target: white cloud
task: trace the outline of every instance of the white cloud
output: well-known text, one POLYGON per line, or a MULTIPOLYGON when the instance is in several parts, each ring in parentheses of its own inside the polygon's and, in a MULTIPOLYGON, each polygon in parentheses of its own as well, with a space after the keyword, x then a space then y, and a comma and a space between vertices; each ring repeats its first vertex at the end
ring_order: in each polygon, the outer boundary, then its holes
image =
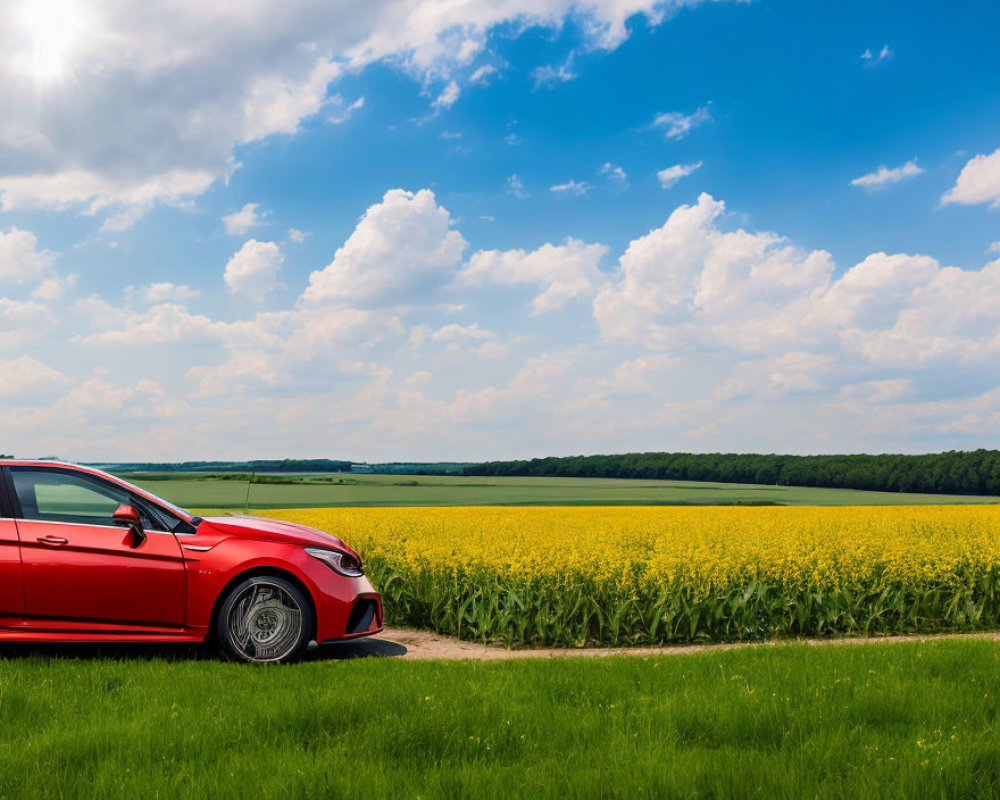
POLYGON ((108 329, 81 337, 82 342, 88 344, 107 344, 134 347, 202 340, 221 336, 224 326, 203 315, 193 315, 180 305, 162 302, 141 312, 116 311, 111 308, 112 314, 108 314, 109 309, 93 305, 94 312, 103 316, 108 329))
POLYGON ((446 109, 451 107, 458 99, 460 95, 460 89, 456 81, 452 79, 433 102, 434 109, 446 109))
POLYGON ((987 253, 1000 253, 1000 240, 995 242, 991 243, 987 249, 987 253))
POLYGON ((300 243, 304 242, 307 235, 308 234, 295 228, 289 228, 287 232, 288 240, 294 243, 300 243))
MULTIPOLYGON (((572 18, 583 32, 585 49, 612 49, 628 38, 628 19, 642 13, 654 24, 693 0, 595 0, 582 5, 572 0, 507 0, 502 3, 440 3, 427 0, 399 3, 388 0, 348 0, 338 3, 307 3, 255 0, 239 4, 177 2, 154 15, 130 0, 105 0, 100 3, 31 5, 43 9, 26 28, 20 2, 0 5, 0 107, 0 208, 40 207, 88 211, 117 207, 107 230, 119 230, 153 204, 181 202, 199 194, 234 170, 233 147, 275 135, 293 135, 328 106, 332 122, 343 118, 343 109, 330 89, 345 71, 355 72, 374 62, 387 61, 424 81, 442 79, 451 82, 482 51, 490 31, 506 23, 519 31, 536 24, 556 29, 572 18), (66 32, 55 47, 51 15, 60 14, 66 32), (126 206, 138 209, 122 217, 126 206)), ((444 106, 457 91, 448 88, 441 99, 444 106)))
POLYGON ((354 231, 326 268, 312 272, 303 300, 309 303, 334 301, 370 307, 410 301, 414 295, 448 281, 468 244, 459 232, 451 229, 452 220, 447 210, 436 203, 434 193, 426 189, 414 193, 398 189, 387 191, 381 202, 373 205, 367 210, 354 231))
POLYGON ((924 170, 916 164, 916 160, 911 160, 898 167, 888 168, 881 164, 876 171, 851 180, 851 185, 863 188, 867 191, 872 192, 878 191, 915 176, 922 174, 924 170))
POLYGON ((455 323, 451 323, 434 332, 429 338, 433 341, 445 341, 447 342, 459 340, 464 338, 484 340, 492 338, 495 334, 489 331, 481 329, 477 323, 464 326, 455 323))
POLYGON ((5 297, 0 297, 0 348, 16 348, 24 346, 26 342, 39 339, 46 333, 50 331, 55 320, 47 306, 31 301, 20 301, 5 297))
POLYGON ((991 208, 1000 208, 1000 147, 990 155, 978 155, 968 161, 961 171, 954 187, 944 194, 941 199, 942 205, 953 203, 967 205, 991 203, 991 208))
POLYGON ((579 182, 572 179, 562 184, 552 185, 549 190, 555 194, 569 196, 581 196, 587 194, 593 186, 583 180, 579 182))
POLYGON ((247 203, 238 211, 222 217, 224 228, 227 234, 240 236, 244 235, 250 230, 259 225, 266 214, 258 214, 259 203, 247 203))
POLYGON ((688 176, 701 167, 703 162, 700 161, 687 164, 678 164, 664 169, 657 172, 657 177, 660 184, 663 189, 669 189, 683 178, 688 176))
POLYGON ((275 242, 261 242, 251 238, 229 260, 225 268, 224 279, 229 291, 242 295, 255 302, 262 302, 277 285, 277 275, 284 260, 284 256, 275 242))
POLYGON ((49 251, 39 251, 37 238, 32 232, 12 227, 7 233, 0 231, 0 281, 15 283, 24 283, 42 278, 49 269, 55 256, 49 251))
MULTIPOLYGON (((71 431, 87 423, 96 421, 94 433, 101 437, 107 435, 109 414, 115 415, 116 428, 120 430, 123 424, 123 418, 132 417, 140 419, 161 411, 167 406, 163 402, 165 394, 163 388, 156 382, 145 378, 128 385, 118 385, 101 378, 92 378, 74 386, 54 403, 47 407, 36 404, 15 408, 11 414, 12 420, 31 435, 31 441, 39 441, 36 432, 40 430, 47 433, 53 426, 67 425, 71 431)), ((70 442, 77 434, 70 434, 71 438, 51 437, 54 441, 70 442)))
POLYGON ((507 188, 507 192, 518 198, 522 199, 528 196, 525 191, 522 179, 517 174, 513 174, 508 177, 506 182, 507 188))
POLYGON ((708 106, 698 107, 694 112, 687 114, 677 111, 657 114, 652 123, 652 128, 663 128, 665 138, 675 140, 683 139, 695 128, 712 121, 712 117, 708 106))
POLYGON ((572 70, 572 56, 567 61, 557 67, 552 65, 546 65, 540 66, 531 71, 531 76, 536 90, 541 87, 545 87, 550 88, 558 84, 570 81, 577 77, 576 73, 572 70))
POLYGON ((842 393, 846 399, 875 404, 883 404, 898 401, 912 395, 914 391, 914 381, 910 379, 886 379, 882 380, 863 381, 856 384, 849 384, 843 388, 842 393))
POLYGON ((1000 259, 976 270, 945 266, 929 255, 876 253, 837 268, 828 252, 801 249, 775 233, 736 226, 738 218, 708 194, 674 211, 663 225, 647 233, 640 229, 608 273, 600 269, 607 246, 572 239, 539 247, 480 250, 463 259, 466 245, 451 216, 429 192, 392 191, 371 207, 300 298, 275 311, 257 312, 223 304, 219 317, 184 307, 193 289, 173 283, 138 286, 117 307, 96 296, 64 303, 65 289, 42 292, 48 303, 0 297, 0 371, 17 362, 0 397, 10 427, 8 448, 84 458, 139 458, 151 448, 168 458, 322 450, 362 458, 475 458, 644 449, 657 440, 679 449, 806 451, 937 449, 981 445, 984 432, 1000 431, 1000 322, 1000 259), (168 387, 161 375, 182 376, 168 387))
POLYGON ((185 378, 197 384, 196 397, 218 397, 237 390, 244 390, 250 385, 259 383, 268 386, 277 386, 281 381, 283 376, 277 367, 274 359, 264 352, 240 350, 234 353, 223 363, 216 365, 197 365, 190 368, 185 374, 185 378))
POLYGON ((149 204, 135 205, 129 206, 117 213, 112 214, 105 218, 100 228, 101 232, 110 232, 114 233, 123 231, 130 228, 143 217, 150 208, 149 204))
MULTIPOLYGON (((451 323, 430 334, 429 341, 446 343, 448 351, 455 353, 460 351, 463 342, 485 342, 491 344, 496 335, 492 332, 479 327, 478 322, 463 326, 456 323, 451 323)), ((477 354, 484 355, 481 345, 477 354)))
POLYGON ((499 75, 499 69, 495 66, 488 64, 484 64, 476 69, 469 77, 469 83, 486 86, 494 76, 499 75))
POLYGON ((146 302, 157 303, 181 302, 200 296, 201 292, 185 284, 174 284, 170 282, 155 282, 145 287, 138 293, 146 302))
POLYGON ((295 76, 268 74, 258 76, 246 87, 243 114, 239 130, 239 140, 245 142, 255 141, 276 134, 294 134, 298 132, 301 120, 318 112, 324 106, 328 84, 341 73, 341 66, 322 57, 307 63, 307 69, 295 76))
POLYGON ((643 392, 651 391, 650 381, 651 377, 675 366, 680 362, 678 358, 662 354, 650 354, 623 362, 616 367, 614 373, 614 387, 616 391, 643 392))
POLYGON ((918 365, 983 364, 1000 356, 1000 332, 994 311, 1000 300, 1000 260, 974 271, 942 266, 928 256, 874 253, 835 279, 833 262, 827 252, 799 250, 772 233, 722 232, 717 223, 725 208, 704 193, 696 205, 677 208, 663 227, 630 243, 613 280, 603 286, 594 301, 595 316, 606 338, 642 341, 652 349, 689 353, 693 347, 722 348, 739 356, 779 355, 794 343, 797 352, 887 368, 913 368, 918 365))
POLYGON ((606 162, 600 169, 598 174, 604 177, 609 187, 616 191, 624 191, 629 187, 629 183, 627 174, 621 166, 606 162))
POLYGON ((28 208, 50 208, 61 211, 83 206, 83 214, 92 215, 111 206, 130 206, 135 208, 111 216, 108 230, 121 230, 137 221, 136 213, 145 211, 156 201, 175 204, 206 191, 218 176, 228 173, 231 164, 228 160, 217 171, 175 169, 143 177, 139 179, 70 168, 54 174, 40 173, 5 175, 0 172, 0 210, 7 211, 28 208))
POLYGON ((891 58, 894 54, 888 44, 884 44, 877 53, 873 53, 870 48, 866 49, 860 56, 861 61, 867 66, 874 67, 891 58))
POLYGON ((365 103, 365 97, 361 96, 348 105, 338 93, 328 101, 330 107, 326 118, 328 123, 337 125, 345 123, 353 116, 354 112, 364 107, 365 103))
POLYGON ((456 281, 456 286, 476 288, 492 284, 533 284, 544 289, 531 301, 536 312, 558 310, 573 298, 592 295, 601 275, 597 265, 609 249, 602 244, 589 244, 570 238, 562 245, 546 244, 531 252, 520 250, 498 251, 479 251, 472 255, 456 281))
POLYGON ((67 294, 76 284, 79 276, 75 274, 65 275, 66 276, 57 275, 46 278, 31 292, 32 296, 42 300, 51 302, 61 298, 67 294))
POLYGON ((0 396, 7 397, 31 393, 48 386, 54 385, 62 382, 66 379, 57 371, 28 356, 23 356, 7 360, 0 358, 0 396))

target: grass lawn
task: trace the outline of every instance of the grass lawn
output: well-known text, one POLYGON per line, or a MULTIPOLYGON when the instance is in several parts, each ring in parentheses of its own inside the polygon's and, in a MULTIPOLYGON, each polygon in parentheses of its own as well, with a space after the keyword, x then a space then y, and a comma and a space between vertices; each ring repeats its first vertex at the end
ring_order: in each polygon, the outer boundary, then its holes
MULTIPOLYGON (((253 484, 250 496, 250 509, 335 507, 340 506, 501 505, 505 504, 544 505, 670 504, 771 503, 786 505, 860 505, 1000 502, 1000 497, 985 497, 915 494, 815 488, 669 481, 573 478, 503 477, 462 477, 346 474, 342 475, 309 476, 301 483, 253 484)), ((156 477, 150 480, 139 474, 122 476, 185 508, 242 510, 248 494, 246 480, 218 480, 204 476, 156 477)))
POLYGON ((115 651, 115 658, 77 658, 92 651, 4 648, 0 665, 0 794, 4 797, 511 797, 899 797, 986 798, 1000 795, 1000 647, 991 641, 967 640, 816 648, 796 645, 651 658, 572 659, 526 662, 407 662, 373 658, 347 661, 321 658, 286 667, 250 667, 192 658, 186 649, 167 661, 162 650, 115 651))

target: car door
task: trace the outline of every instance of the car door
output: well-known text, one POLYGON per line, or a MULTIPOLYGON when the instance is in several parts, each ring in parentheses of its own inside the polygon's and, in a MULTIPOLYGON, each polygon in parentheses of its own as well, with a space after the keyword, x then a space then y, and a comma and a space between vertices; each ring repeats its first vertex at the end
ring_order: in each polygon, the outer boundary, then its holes
POLYGON ((17 531, 12 505, 8 497, 5 486, 0 483, 0 628, 19 623, 23 615, 23 595, 22 572, 17 531))
POLYGON ((76 630, 140 629, 144 626, 183 626, 186 598, 185 569, 180 547, 173 533, 148 529, 144 538, 134 536, 131 530, 115 525, 112 516, 120 504, 137 505, 139 500, 117 485, 84 472, 56 467, 10 466, 8 473, 20 545, 24 592, 24 614, 40 626, 76 630))

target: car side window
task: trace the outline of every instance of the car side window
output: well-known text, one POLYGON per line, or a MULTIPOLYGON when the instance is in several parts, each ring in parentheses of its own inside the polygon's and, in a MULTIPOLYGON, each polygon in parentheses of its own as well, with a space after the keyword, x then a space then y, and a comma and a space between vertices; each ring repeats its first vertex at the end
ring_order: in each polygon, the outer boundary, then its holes
POLYGON ((11 474, 16 495, 21 508, 21 518, 32 520, 63 522, 108 526, 114 526, 113 515, 118 506, 129 502, 129 494, 124 490, 86 475, 44 470, 12 469, 11 474))

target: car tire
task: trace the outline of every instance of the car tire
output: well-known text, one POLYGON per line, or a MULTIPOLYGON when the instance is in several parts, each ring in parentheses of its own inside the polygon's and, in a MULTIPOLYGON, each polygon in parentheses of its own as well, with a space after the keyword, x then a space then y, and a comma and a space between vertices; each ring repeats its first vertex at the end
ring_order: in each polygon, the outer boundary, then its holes
POLYGON ((220 645, 225 655, 234 660, 252 663, 288 662, 295 659, 309 644, 313 627, 313 613, 311 605, 300 589, 285 579, 269 575, 261 575, 246 579, 231 589, 225 597, 219 609, 216 627, 220 645))

